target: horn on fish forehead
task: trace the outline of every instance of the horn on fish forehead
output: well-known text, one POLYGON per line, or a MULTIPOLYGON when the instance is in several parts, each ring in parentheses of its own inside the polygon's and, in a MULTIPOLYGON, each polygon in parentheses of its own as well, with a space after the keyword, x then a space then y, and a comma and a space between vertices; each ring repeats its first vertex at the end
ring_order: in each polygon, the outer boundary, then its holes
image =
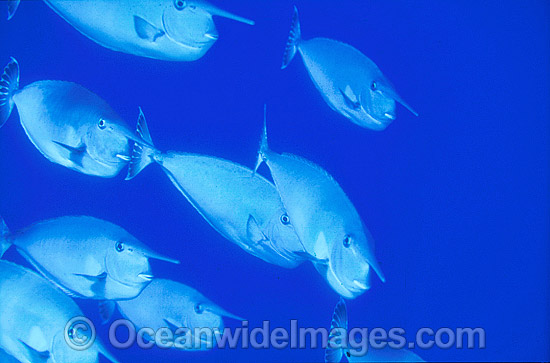
POLYGON ((250 25, 254 25, 256 23, 253 21, 245 18, 231 13, 215 6, 204 1, 190 1, 189 3, 193 5, 201 8, 206 11, 212 15, 218 16, 233 20, 250 25))
POLYGON ((155 147, 135 133, 127 129, 126 127, 122 126, 115 125, 114 128, 115 132, 116 132, 125 137, 129 140, 146 146, 154 148, 155 147))
POLYGON ((392 84, 383 84, 386 82, 380 82, 377 86, 378 89, 384 94, 388 97, 392 98, 403 106, 416 116, 418 116, 418 113, 407 103, 403 100, 391 85, 392 84))
POLYGON ((175 259, 170 258, 154 251, 147 249, 145 249, 142 251, 145 257, 175 264, 180 264, 180 261, 175 259))
POLYGON ((231 318, 237 320, 245 320, 245 319, 229 312, 217 305, 211 302, 207 303, 205 303, 204 306, 205 310, 217 315, 231 318))

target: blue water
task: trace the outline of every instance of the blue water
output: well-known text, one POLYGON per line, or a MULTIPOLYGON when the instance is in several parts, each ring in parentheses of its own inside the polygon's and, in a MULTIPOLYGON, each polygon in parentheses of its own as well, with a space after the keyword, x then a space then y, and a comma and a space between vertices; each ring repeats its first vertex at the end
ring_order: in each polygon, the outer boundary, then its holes
MULTIPOLYGON (((426 360, 549 360, 549 165, 550 7, 547 1, 330 1, 298 1, 304 38, 323 36, 350 43, 374 60, 420 117, 399 108, 397 120, 381 133, 359 128, 332 111, 322 100, 298 57, 285 72, 279 69, 294 2, 282 0, 276 2, 237 0, 224 7, 258 22, 254 27, 216 18, 220 39, 202 60, 190 63, 163 62, 110 51, 85 38, 40 1, 24 1, 12 21, 0 20, 0 63, 7 63, 11 55, 20 62, 22 86, 44 78, 77 82, 101 96, 132 125, 141 105, 158 148, 219 156, 252 167, 260 136, 263 104, 267 102, 271 148, 304 156, 326 168, 347 192, 377 242, 377 255, 388 281, 384 284, 376 279, 371 290, 348 304, 351 327, 404 327, 411 337, 420 327, 484 327, 488 341, 485 349, 414 350, 426 360)), ((87 214, 115 222, 159 251, 182 260, 179 266, 153 262, 156 275, 189 284, 230 311, 249 319, 252 328, 268 318, 274 326, 289 327, 289 319, 299 319, 300 326, 328 327, 337 296, 309 263, 288 271, 254 258, 217 234, 187 202, 158 167, 150 167, 132 181, 90 177, 49 162, 29 142, 15 113, 0 131, 0 213, 13 230, 50 217, 87 214)), ((218 350, 198 353, 133 349, 112 352, 123 362, 154 361, 322 361, 323 350, 218 350)), ((86 314, 98 321, 95 303, 79 301, 86 314)), ((25 264, 13 250, 5 258, 25 264)), ((99 327, 100 336, 105 342, 107 327, 99 327)), ((227 326, 239 326, 238 322, 227 320, 227 326)))

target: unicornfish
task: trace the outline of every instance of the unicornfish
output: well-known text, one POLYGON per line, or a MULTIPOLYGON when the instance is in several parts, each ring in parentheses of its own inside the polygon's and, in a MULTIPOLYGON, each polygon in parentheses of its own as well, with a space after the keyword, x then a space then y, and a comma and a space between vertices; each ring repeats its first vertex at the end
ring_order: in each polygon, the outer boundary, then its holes
POLYGON ((84 315, 74 301, 57 289, 36 273, 13 263, 0 259, 0 327, 0 348, 21 362, 43 363, 66 362, 93 363, 98 362, 98 354, 102 355, 112 362, 118 362, 103 346, 97 338, 87 349, 79 349, 77 343, 87 344, 87 339, 91 339, 94 335, 89 327, 67 326, 70 321, 84 315), (72 337, 79 338, 75 342, 76 349, 66 342, 72 337))
POLYGON ((282 69, 286 68, 298 52, 301 56, 311 79, 327 104, 334 110, 361 127, 377 130, 384 130, 396 117, 395 102, 400 103, 417 116, 416 112, 399 96, 390 82, 382 73, 376 64, 353 46, 335 40, 324 38, 317 38, 306 40, 301 37, 301 30, 297 8, 295 7, 291 30, 284 54, 282 69))
MULTIPOLYGON (((161 152, 152 147, 135 144, 128 172, 127 179, 131 179, 152 162, 159 164, 175 186, 210 225, 223 236, 236 244, 249 253, 267 262, 288 268, 294 268, 305 260, 297 254, 303 251, 303 247, 293 227, 291 219, 284 208, 275 186, 260 175, 253 175, 250 169, 230 161, 215 157, 181 152, 161 152)), ((152 146, 151 136, 145 121, 145 117, 141 114, 137 133, 152 146)))
MULTIPOLYGON (((212 16, 224 17, 250 25, 254 22, 221 9, 204 0, 80 0, 73 1, 61 0, 44 0, 47 5, 82 34, 105 48, 134 55, 163 60, 176 61, 193 61, 202 57, 212 46, 219 36, 212 16)), ((13 17, 20 2, 19 0, 8 0, 8 20, 13 17)))
POLYGON ((264 161, 268 166, 284 206, 300 240, 303 244, 306 254, 333 289, 345 298, 355 298, 371 287, 371 278, 373 269, 383 282, 385 278, 374 253, 374 240, 364 225, 357 211, 343 190, 330 174, 318 165, 306 159, 287 153, 280 154, 272 151, 268 148, 265 114, 264 109, 264 129, 255 171, 264 161))
POLYGON ((61 81, 37 81, 19 90, 19 66, 16 60, 12 58, 10 63, 6 66, 0 80, 0 127, 7 121, 15 105, 18 111, 20 122, 31 142, 48 160, 84 174, 108 178, 116 176, 130 161, 130 142, 143 142, 104 100, 78 84, 61 81))
MULTIPOLYGON (((176 348, 188 350, 203 350, 211 348, 218 333, 223 333, 224 328, 223 317, 239 320, 243 319, 228 312, 208 299, 195 289, 175 281, 163 279, 154 279, 138 297, 132 300, 117 302, 118 308, 122 315, 133 323, 139 328, 147 327, 157 331, 161 328, 165 327, 171 330, 175 336, 180 335, 183 339, 176 348), (197 332, 204 329, 210 332, 201 336, 197 332)), ((150 336, 148 340, 154 341, 155 336, 150 336)))
POLYGON ((173 263, 179 262, 156 253, 120 227, 109 222, 86 216, 71 216, 47 220, 36 223, 20 231, 10 233, 4 221, 0 217, 0 242, 3 254, 10 245, 14 245, 19 253, 48 280, 70 296, 98 300, 114 300, 135 298, 153 279, 149 259, 156 259, 173 263))

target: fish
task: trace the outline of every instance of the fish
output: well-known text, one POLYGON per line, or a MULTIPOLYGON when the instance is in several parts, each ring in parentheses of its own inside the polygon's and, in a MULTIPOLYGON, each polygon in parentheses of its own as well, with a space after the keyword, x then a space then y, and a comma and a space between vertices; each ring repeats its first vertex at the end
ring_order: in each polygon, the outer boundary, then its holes
POLYGON ((371 288, 371 267, 384 283, 385 278, 374 253, 374 240, 362 221, 354 206, 337 182, 326 170, 310 161, 295 155, 286 153, 280 154, 269 150, 267 138, 266 111, 264 107, 264 127, 255 172, 264 162, 268 166, 284 206, 292 222, 296 232, 305 249, 306 255, 335 291, 345 298, 355 298, 371 288))
MULTIPOLYGON (((388 344, 384 348, 378 349, 371 347, 367 350, 366 354, 363 354, 358 350, 351 349, 343 344, 335 347, 328 346, 325 351, 325 362, 328 363, 340 362, 343 356, 347 357, 348 362, 425 362, 422 358, 413 352, 404 348, 400 349, 393 348, 388 344)), ((331 325, 330 331, 336 334, 349 334, 348 329, 348 317, 346 303, 341 297, 334 310, 331 325)), ((335 344, 338 340, 336 335, 328 337, 334 339, 335 344)), ((350 335, 350 339, 355 338, 350 335)))
MULTIPOLYGON (((155 147, 136 145, 133 150, 128 172, 127 180, 134 178, 149 164, 154 163, 159 164, 175 186, 201 215, 217 232, 249 253, 269 263, 288 268, 293 268, 305 261, 297 253, 303 252, 303 247, 284 208, 274 184, 259 175, 254 176, 250 169, 227 160, 210 156, 177 152, 160 152, 155 147)), ((149 144, 153 145, 143 112, 140 112, 140 118, 138 122, 138 134, 149 144)))
POLYGON ((14 357, 10 355, 2 349, 0 349, 0 362, 7 363, 19 363, 19 361, 14 357))
MULTIPOLYGON (((140 329, 144 327, 151 328, 155 331, 161 328, 168 328, 177 335, 180 328, 188 328, 194 343, 181 348, 192 350, 203 350, 212 347, 211 343, 202 337, 194 336, 195 329, 209 329, 214 339, 218 333, 223 333, 224 327, 223 317, 240 320, 244 319, 225 310, 211 301, 196 290, 181 283, 165 279, 155 279, 148 285, 138 297, 132 300, 120 301, 116 303, 122 316, 129 320, 140 329)), ((153 342, 155 337, 149 337, 153 342)))
POLYGON ((400 103, 417 117, 418 113, 412 108, 400 97, 391 83, 383 74, 375 63, 357 49, 347 44, 335 40, 324 38, 315 38, 308 40, 302 39, 298 10, 295 6, 292 24, 283 59, 282 70, 288 66, 297 53, 300 54, 311 79, 327 104, 335 111, 361 127, 379 131, 384 130, 396 117, 395 102, 400 103))
MULTIPOLYGON (((46 4, 62 18, 87 38, 108 49, 133 55, 167 61, 194 61, 200 59, 220 37, 212 16, 219 16, 254 26, 254 21, 227 12, 203 0, 80 0, 76 1, 56 0, 45 0, 46 4)), ((20 1, 10 0, 8 4, 8 20, 13 17, 20 1)))
POLYGON ((177 264, 179 261, 160 255, 143 244, 121 227, 103 220, 87 216, 65 216, 36 223, 22 230, 11 233, 4 220, 0 217, 0 241, 3 253, 10 245, 14 245, 19 253, 41 274, 52 283, 71 297, 99 300, 115 300, 135 298, 153 279, 149 259, 154 259, 177 264))
POLYGON ((112 362, 118 362, 103 346, 97 338, 88 349, 81 350, 73 349, 66 341, 68 332, 66 326, 73 319, 84 315, 74 301, 47 282, 43 277, 28 269, 8 261, 0 260, 0 326, 0 348, 21 362, 45 363, 66 362, 94 363, 98 361, 98 353, 112 362))
POLYGON ((136 135, 106 102, 99 97, 78 84, 64 81, 37 81, 19 90, 19 64, 12 57, 10 62, 4 69, 0 82, 0 127, 6 122, 15 106, 18 111, 21 124, 31 142, 49 161, 87 175, 109 178, 116 176, 127 165, 130 158, 130 142, 143 142, 136 135))

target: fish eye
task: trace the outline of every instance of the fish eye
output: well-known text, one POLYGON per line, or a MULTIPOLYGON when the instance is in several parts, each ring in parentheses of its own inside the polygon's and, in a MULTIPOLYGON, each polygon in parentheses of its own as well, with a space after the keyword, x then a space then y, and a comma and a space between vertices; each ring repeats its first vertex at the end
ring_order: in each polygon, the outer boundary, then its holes
POLYGON ((346 352, 346 356, 348 357, 352 357, 351 356, 350 352, 346 352))
POLYGON ((352 237, 350 235, 346 235, 343 240, 343 244, 345 248, 349 248, 352 242, 352 237))
POLYGON ((282 216, 281 214, 280 220, 283 225, 287 225, 290 224, 290 219, 288 215, 287 214, 283 214, 282 216))
POLYGON ((194 307, 194 311, 198 314, 202 314, 204 311, 204 307, 199 303, 197 303, 194 307))
POLYGON ((177 10, 183 10, 186 6, 186 1, 182 0, 175 0, 174 2, 174 6, 175 6, 177 10))
POLYGON ((118 252, 122 252, 124 250, 124 246, 123 242, 119 241, 117 242, 116 242, 115 246, 115 250, 118 252))
POLYGON ((371 84, 371 90, 375 91, 377 89, 377 85, 376 81, 373 81, 371 84))
POLYGON ((102 118, 101 118, 98 123, 98 127, 101 129, 104 129, 106 126, 106 121, 102 118))

